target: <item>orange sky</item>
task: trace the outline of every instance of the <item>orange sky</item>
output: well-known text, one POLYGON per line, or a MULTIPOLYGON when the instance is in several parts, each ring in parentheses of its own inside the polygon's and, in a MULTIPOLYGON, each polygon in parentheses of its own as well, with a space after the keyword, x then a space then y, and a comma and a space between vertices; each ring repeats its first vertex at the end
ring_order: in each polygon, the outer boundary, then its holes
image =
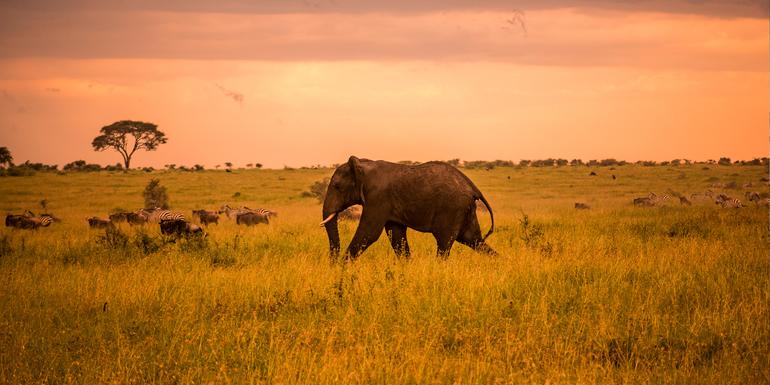
POLYGON ((121 160, 115 152, 95 153, 89 146, 100 127, 122 119, 153 121, 171 139, 156 152, 138 154, 132 165, 260 163, 273 167, 339 163, 350 155, 389 160, 474 159, 601 158, 669 160, 675 158, 706 159, 727 156, 740 160, 768 155, 768 14, 766 1, 647 1, 633 6, 621 1, 535 1, 459 0, 436 2, 348 0, 240 1, 169 0, 161 6, 147 0, 114 3, 85 0, 67 2, 6 0, 0 7, 0 146, 9 146, 16 160, 63 164, 78 158, 105 164, 121 160))

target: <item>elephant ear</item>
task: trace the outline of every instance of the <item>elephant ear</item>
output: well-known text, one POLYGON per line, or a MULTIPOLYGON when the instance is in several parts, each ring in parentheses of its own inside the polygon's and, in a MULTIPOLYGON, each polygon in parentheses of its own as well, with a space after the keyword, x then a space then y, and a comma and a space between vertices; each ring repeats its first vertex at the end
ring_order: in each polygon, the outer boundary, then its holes
POLYGON ((360 159, 354 156, 351 156, 348 161, 348 164, 352 172, 354 180, 355 186, 356 191, 358 191, 360 195, 361 201, 364 202, 364 177, 365 177, 363 164, 362 166, 360 159))

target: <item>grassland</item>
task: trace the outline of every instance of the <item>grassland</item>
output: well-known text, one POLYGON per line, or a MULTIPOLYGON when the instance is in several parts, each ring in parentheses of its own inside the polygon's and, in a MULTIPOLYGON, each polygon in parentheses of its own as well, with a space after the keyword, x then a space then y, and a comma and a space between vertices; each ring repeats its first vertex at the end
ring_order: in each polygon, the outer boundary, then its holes
MULTIPOLYGON (((705 202, 682 208, 675 201, 663 207, 635 208, 629 203, 633 197, 671 189, 684 193, 702 192, 712 182, 753 182, 754 190, 768 192, 760 180, 768 172, 761 167, 680 166, 599 168, 592 178, 587 167, 465 170, 489 199, 495 211, 498 229, 488 242, 502 255, 490 258, 456 244, 448 261, 435 258, 435 243, 429 235, 409 232, 414 256, 408 261, 395 258, 384 237, 353 264, 329 264, 325 232, 319 228, 320 206, 312 199, 299 196, 312 182, 331 175, 331 170, 263 170, 226 172, 99 173, 0 178, 0 209, 8 212, 35 211, 43 197, 63 222, 35 231, 0 229, 0 383, 157 384, 230 383, 311 384, 676 383, 711 384, 757 384, 770 382, 768 303, 770 299, 768 216, 767 208, 722 209, 705 202), (168 189, 173 208, 186 212, 228 203, 276 209, 280 216, 270 225, 243 229, 226 220, 210 228, 207 242, 162 243, 157 227, 121 228, 126 237, 106 238, 104 231, 88 230, 84 218, 119 208, 134 209, 142 206, 141 191, 150 178, 159 178, 168 189), (593 209, 579 212, 571 207, 576 200, 590 204, 593 209)), ((351 238, 355 223, 341 226, 343 245, 351 238)), ((489 225, 487 215, 480 213, 483 230, 489 225)), ((742 198, 742 188, 726 192, 742 198)))

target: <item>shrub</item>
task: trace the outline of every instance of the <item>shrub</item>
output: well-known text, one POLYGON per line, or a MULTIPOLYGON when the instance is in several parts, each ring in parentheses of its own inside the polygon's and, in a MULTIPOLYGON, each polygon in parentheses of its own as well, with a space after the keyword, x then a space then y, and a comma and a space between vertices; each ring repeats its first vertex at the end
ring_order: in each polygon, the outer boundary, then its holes
POLYGON ((169 200, 166 188, 160 185, 160 179, 151 179, 143 191, 144 202, 145 208, 150 208, 159 207, 163 209, 167 209, 170 207, 169 200))
POLYGON ((322 179, 324 180, 314 182, 309 188, 309 191, 306 191, 301 194, 304 197, 315 197, 319 203, 323 203, 330 180, 329 178, 322 179))

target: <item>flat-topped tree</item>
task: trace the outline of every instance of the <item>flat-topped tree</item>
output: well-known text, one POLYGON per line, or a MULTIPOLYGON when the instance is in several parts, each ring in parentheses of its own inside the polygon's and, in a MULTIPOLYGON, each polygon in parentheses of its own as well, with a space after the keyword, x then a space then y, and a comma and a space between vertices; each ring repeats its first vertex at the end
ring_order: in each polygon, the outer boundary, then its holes
POLYGON ((142 149, 149 151, 155 150, 159 145, 167 142, 165 134, 157 129, 157 125, 151 123, 136 121, 122 120, 100 129, 101 134, 92 140, 92 145, 95 151, 102 151, 109 148, 113 149, 120 153, 123 158, 126 171, 130 168, 130 164, 132 157, 137 150, 142 149))

